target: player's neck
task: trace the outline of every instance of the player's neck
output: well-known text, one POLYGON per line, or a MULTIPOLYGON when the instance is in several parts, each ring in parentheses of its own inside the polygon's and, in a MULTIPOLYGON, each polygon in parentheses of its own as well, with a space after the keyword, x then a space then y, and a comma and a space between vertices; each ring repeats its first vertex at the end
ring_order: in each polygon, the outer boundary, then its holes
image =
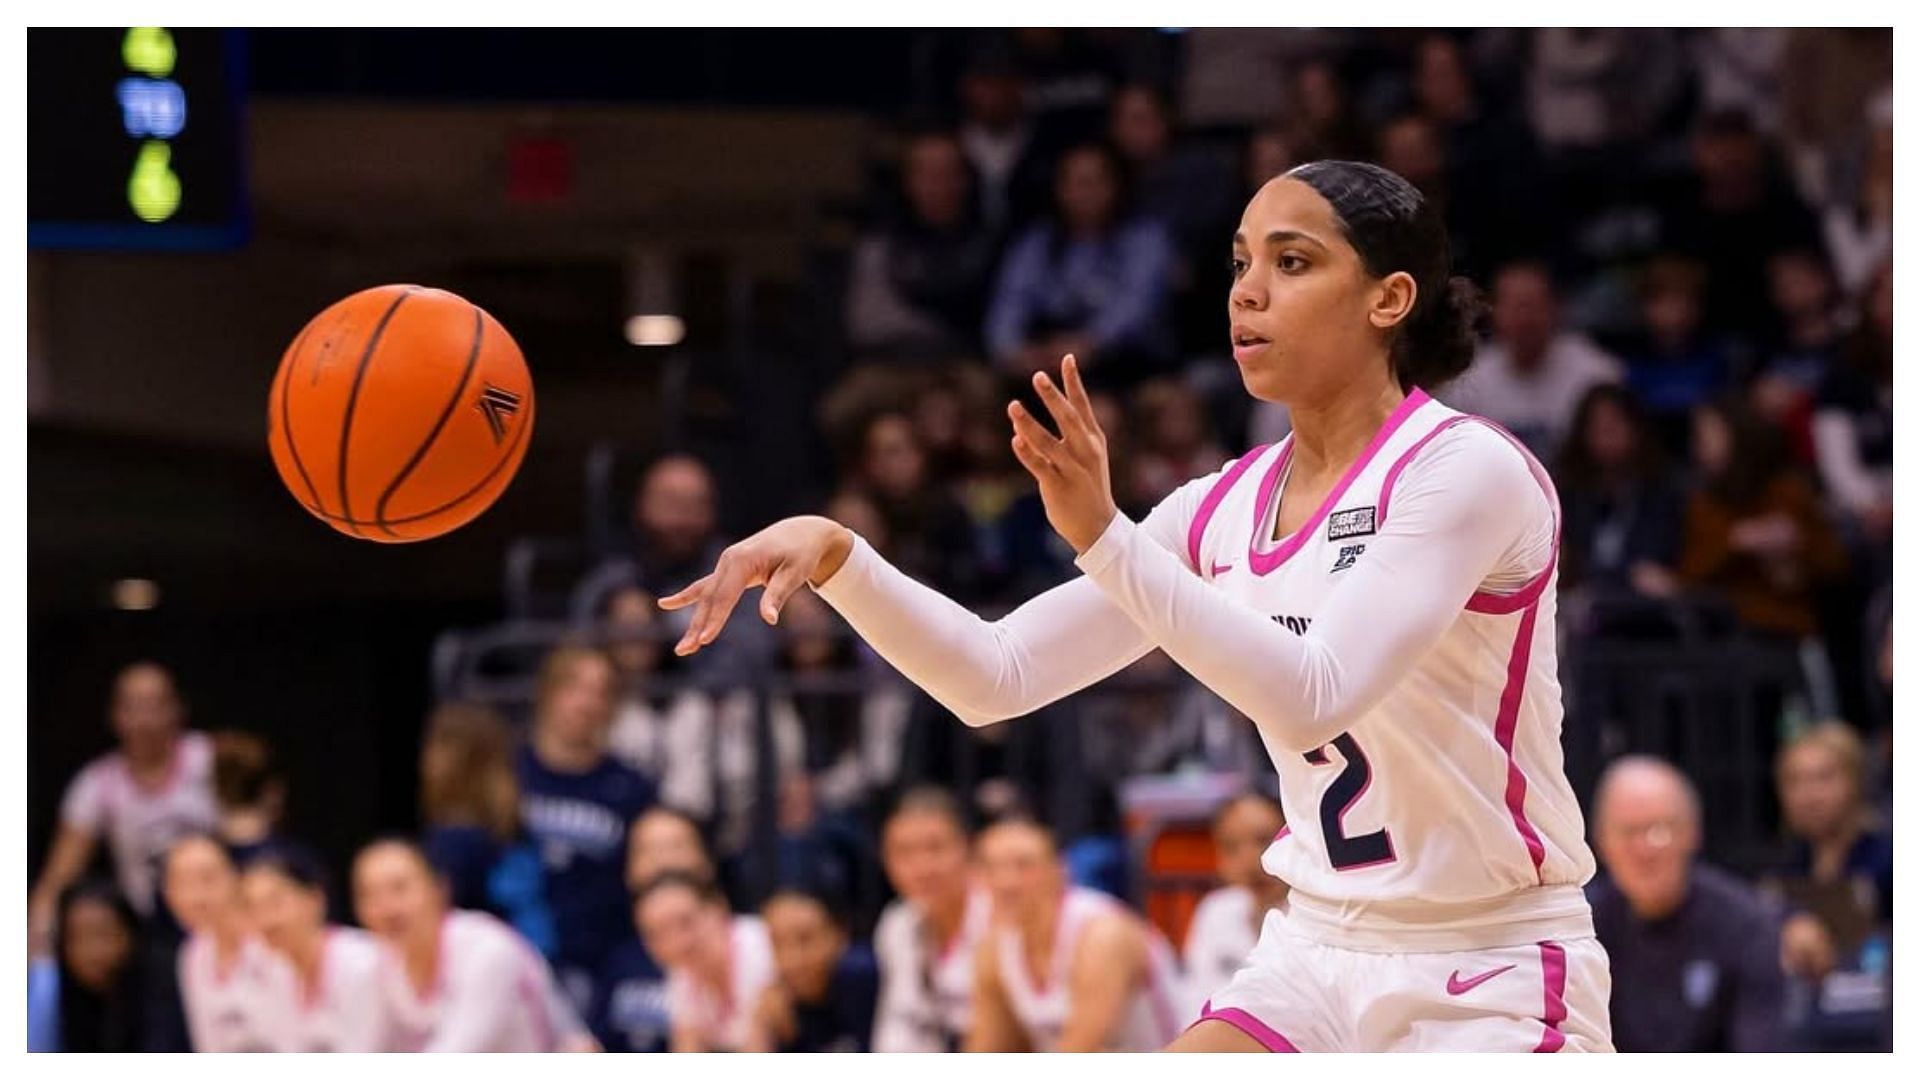
POLYGON ((1051 954, 1062 910, 1066 897, 1063 891, 1043 904, 1033 905, 1022 921, 1022 936, 1030 952, 1038 954, 1051 954))
POLYGON ((924 906, 923 915, 933 941, 941 947, 952 941, 964 920, 968 894, 963 890, 948 896, 938 897, 924 906))
POLYGON ((534 754, 543 765, 560 772, 587 772, 600 762, 604 749, 598 740, 579 741, 561 738, 551 731, 536 728, 533 740, 534 754))
POLYGON ((287 943, 287 957, 297 974, 303 988, 311 992, 319 980, 319 971, 324 953, 327 931, 322 927, 287 943))
POLYGON ((1326 401, 1309 404, 1290 404, 1293 443, 1291 468, 1296 476, 1317 477, 1341 473, 1358 458, 1407 395, 1389 373, 1376 383, 1360 384, 1326 401))
POLYGON ((409 980, 417 993, 425 994, 433 987, 437 979, 441 938, 441 921, 436 921, 428 927, 424 927, 414 933, 406 943, 404 951, 405 966, 409 980))
POLYGON ((136 754, 123 748, 127 769, 138 786, 150 789, 161 787, 171 774, 179 739, 177 733, 146 753, 136 754))

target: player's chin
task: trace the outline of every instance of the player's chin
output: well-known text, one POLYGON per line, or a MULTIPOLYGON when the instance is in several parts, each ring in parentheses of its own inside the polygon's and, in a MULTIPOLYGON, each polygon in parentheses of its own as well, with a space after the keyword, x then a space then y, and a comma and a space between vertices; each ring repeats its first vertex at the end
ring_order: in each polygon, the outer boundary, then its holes
POLYGON ((1283 403, 1290 398, 1286 381, 1271 364, 1243 365, 1239 369, 1244 387, 1253 398, 1268 402, 1283 403))

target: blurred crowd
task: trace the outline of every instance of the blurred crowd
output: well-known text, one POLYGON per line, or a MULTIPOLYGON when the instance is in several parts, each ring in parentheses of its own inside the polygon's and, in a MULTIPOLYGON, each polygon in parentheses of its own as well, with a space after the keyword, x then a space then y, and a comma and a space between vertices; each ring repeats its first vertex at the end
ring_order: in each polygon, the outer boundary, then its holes
MULTIPOLYGON (((1604 642, 1761 641, 1795 657, 1798 702, 1769 701, 1757 736, 1777 806, 1778 858, 1737 873, 1702 860, 1702 803, 1682 768, 1636 753, 1609 764, 1587 813, 1604 874, 1591 888, 1600 936, 1613 958, 1615 1039, 1625 1051, 1886 1046, 1891 919, 1891 35, 1881 30, 1528 30, 1520 32, 1190 32, 1177 75, 1112 33, 1033 30, 981 38, 959 59, 950 109, 892 132, 844 272, 843 375, 816 404, 838 471, 820 506, 913 576, 990 615, 1072 576, 1072 559, 1007 445, 1003 407, 1032 371, 1079 357, 1110 441, 1116 499, 1136 518, 1179 485, 1289 431, 1285 409, 1246 397, 1226 345, 1227 246, 1247 196, 1290 166, 1325 156, 1374 160, 1403 174, 1445 209, 1460 272, 1485 289, 1490 313, 1474 368, 1435 397, 1506 425, 1553 471, 1563 511, 1561 610, 1569 654, 1604 642)), ((1092 1049, 1160 1038, 1159 1005, 1199 1001, 1230 972, 1287 886, 1259 870, 1258 853, 1282 823, 1246 725, 1156 654, 1095 703, 1084 743, 962 729, 880 665, 806 589, 771 627, 748 615, 691 660, 670 651, 681 624, 654 604, 707 572, 727 543, 709 465, 669 448, 641 476, 626 551, 585 573, 570 598, 577 637, 544 657, 529 707, 450 699, 430 716, 420 756, 420 827, 367 844, 339 879, 281 827, 284 782, 259 736, 191 731, 171 673, 150 663, 127 668, 109 693, 118 748, 74 777, 32 899, 34 1045, 75 1049, 1092 1049), (1140 914, 1112 789, 1123 776, 1229 763, 1257 779, 1214 812, 1218 886, 1171 943, 1140 914), (1043 1030, 1008 1021, 1006 999, 1033 976, 1001 956, 1059 955, 1066 1017, 1043 1030), (1051 784, 1059 754, 1091 762, 1101 788, 1065 821, 1051 784), (1074 1002, 1083 980, 1160 989, 1137 1009, 1074 1002)))

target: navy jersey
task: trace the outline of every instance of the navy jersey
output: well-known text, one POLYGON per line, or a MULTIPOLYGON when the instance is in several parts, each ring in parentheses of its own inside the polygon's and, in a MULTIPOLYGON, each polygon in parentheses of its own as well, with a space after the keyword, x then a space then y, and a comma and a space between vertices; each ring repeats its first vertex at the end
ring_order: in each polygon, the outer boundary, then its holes
POLYGON ((823 999, 815 1002, 793 1002, 794 1038, 779 1045, 780 1052, 865 1052, 869 1050, 877 1003, 879 976, 877 964, 871 952, 862 946, 852 946, 840 958, 823 999))
MULTIPOLYGON (((650 780, 608 757, 584 773, 560 772, 541 763, 530 748, 522 747, 517 762, 522 826, 539 853, 545 870, 547 895, 558 938, 552 958, 558 967, 596 971, 610 951, 630 936, 629 896, 624 880, 627 832, 630 824, 656 801, 655 787, 650 780)), ((569 987, 582 1007, 587 1003, 576 987, 569 987)))
POLYGON ((668 1047, 671 1030, 665 974, 637 938, 631 938, 610 954, 597 980, 589 1024, 607 1052, 664 1052, 668 1047))

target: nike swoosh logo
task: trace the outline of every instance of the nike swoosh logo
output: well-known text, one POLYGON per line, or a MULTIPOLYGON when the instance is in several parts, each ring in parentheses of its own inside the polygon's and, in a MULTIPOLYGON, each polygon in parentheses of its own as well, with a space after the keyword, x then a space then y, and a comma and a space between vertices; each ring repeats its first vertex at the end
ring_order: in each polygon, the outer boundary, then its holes
POLYGON ((1212 566, 1212 576, 1216 577, 1231 571, 1235 567, 1231 564, 1219 564, 1217 563, 1212 566))
POLYGON ((1450 996, 1457 996, 1467 992, 1495 977, 1513 969, 1514 965, 1510 964, 1483 973, 1466 980, 1461 980, 1457 968, 1451 975, 1445 988, 1450 996))

